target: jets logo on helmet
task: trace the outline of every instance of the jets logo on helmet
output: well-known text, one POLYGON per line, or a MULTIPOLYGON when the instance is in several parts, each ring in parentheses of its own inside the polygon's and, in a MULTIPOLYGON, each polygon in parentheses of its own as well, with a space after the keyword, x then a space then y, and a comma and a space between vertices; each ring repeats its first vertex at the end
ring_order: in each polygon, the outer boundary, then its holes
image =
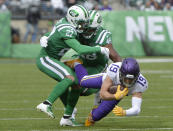
POLYGON ((80 14, 78 12, 74 10, 70 10, 69 13, 72 17, 76 17, 80 14))
POLYGON ((102 17, 101 16, 97 11, 93 10, 91 11, 89 11, 89 22, 90 20, 89 24, 90 22, 89 26, 85 31, 83 35, 86 39, 88 39, 92 37, 100 26, 101 26, 102 21, 102 17))
POLYGON ((102 17, 100 15, 97 20, 98 25, 99 24, 102 23, 102 17))
POLYGON ((75 26, 76 29, 78 33, 82 33, 88 26, 89 22, 89 14, 86 8, 81 5, 76 5, 72 6, 68 9, 66 17, 68 21, 69 22, 74 26, 75 26))

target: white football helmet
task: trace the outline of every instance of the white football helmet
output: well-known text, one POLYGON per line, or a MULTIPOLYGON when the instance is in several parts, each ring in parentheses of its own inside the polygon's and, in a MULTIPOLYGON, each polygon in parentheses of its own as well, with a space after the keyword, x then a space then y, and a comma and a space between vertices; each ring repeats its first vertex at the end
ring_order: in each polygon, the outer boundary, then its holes
POLYGON ((68 21, 69 22, 74 26, 75 26, 76 29, 78 33, 82 33, 85 29, 86 28, 88 27, 89 23, 89 14, 87 9, 81 5, 76 5, 72 6, 68 9, 66 17, 68 21))
POLYGON ((102 22, 102 18, 100 14, 96 11, 95 10, 91 10, 90 12, 89 10, 89 23, 90 23, 88 28, 84 31, 83 36, 87 39, 91 38, 95 33, 99 27, 100 27, 102 22))

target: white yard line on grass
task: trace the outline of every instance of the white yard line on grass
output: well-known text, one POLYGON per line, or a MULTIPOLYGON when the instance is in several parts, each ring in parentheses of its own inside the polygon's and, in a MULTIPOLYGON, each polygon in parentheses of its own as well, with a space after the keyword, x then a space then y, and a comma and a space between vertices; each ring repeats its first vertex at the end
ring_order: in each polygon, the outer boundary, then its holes
MULTIPOLYGON (((115 128, 111 129, 106 129, 106 131, 139 131, 137 130, 142 131, 148 131, 159 130, 163 130, 161 131, 166 130, 173 130, 173 128, 122 128, 124 129, 120 128, 115 128)), ((89 128, 91 129, 85 129, 87 130, 83 129, 85 130, 81 129, 80 130, 74 129, 56 129, 46 130, 42 130, 34 129, 30 131, 105 131, 105 129, 93 129, 89 128)))
MULTIPOLYGON (((143 100, 146 101, 157 101, 158 103, 158 99, 160 101, 164 101, 162 102, 167 101, 173 101, 173 100, 172 96, 171 98, 151 98, 153 99, 147 98, 143 100)), ((33 103, 33 101, 26 101, 28 102, 20 101, 0 101, 0 104, 7 104, 5 103, 12 104, 20 104, 23 103, 21 104, 26 103, 33 103)), ((90 100, 78 100, 81 102, 85 102, 85 103, 93 101, 92 97, 90 100)), ((155 94, 156 95, 161 93, 153 92, 155 93, 152 92, 147 94, 155 94)), ((126 101, 131 101, 131 99, 126 99, 126 101)), ((55 109, 58 109, 60 108, 56 108, 56 107, 55 105, 55 109)), ((172 94, 173 94, 173 92, 169 93, 172 94)))
MULTIPOLYGON (((33 111, 37 109, 34 108, 0 108, 0 111, 33 111)), ((173 106, 157 106, 149 107, 151 106, 147 107, 144 108, 148 109, 153 109, 157 108, 158 109, 165 109, 163 108, 170 109, 171 108, 172 110, 173 106)), ((89 110, 92 108, 88 107, 88 108, 85 107, 81 108, 81 107, 77 109, 82 110, 89 110)), ((54 110, 64 110, 63 106, 62 108, 56 108, 55 106, 54 110)), ((129 108, 125 106, 124 108, 129 108)))
MULTIPOLYGON (((115 128, 111 129, 107 129, 111 131, 117 130, 120 131, 130 131, 128 130, 133 131, 134 131, 141 130, 139 131, 144 130, 150 131, 153 130, 172 130, 173 128, 126 128, 122 129, 115 128)), ((96 129, 96 131, 103 131, 106 129, 96 129)))
POLYGON ((142 70, 141 72, 145 74, 173 74, 173 71, 171 70, 142 70))
POLYGON ((140 58, 136 60, 140 63, 162 63, 169 62, 173 62, 173 58, 159 58, 155 57, 157 58, 142 58, 140 60, 140 58))
MULTIPOLYGON (((43 120, 52 119, 47 117, 48 118, 31 118, 33 117, 29 118, 25 117, 26 118, 0 118, 0 121, 4 121, 11 120, 11 121, 16 120, 43 120)), ((172 118, 173 116, 133 116, 135 117, 130 117, 131 119, 142 118, 172 118)), ((117 117, 106 117, 103 119, 115 119, 113 118, 118 119, 128 119, 125 117, 119 117, 115 116, 117 117)), ((84 119, 88 117, 86 116, 80 116, 82 117, 78 117, 78 119, 84 119)), ((59 118, 54 118, 57 119, 59 118)))

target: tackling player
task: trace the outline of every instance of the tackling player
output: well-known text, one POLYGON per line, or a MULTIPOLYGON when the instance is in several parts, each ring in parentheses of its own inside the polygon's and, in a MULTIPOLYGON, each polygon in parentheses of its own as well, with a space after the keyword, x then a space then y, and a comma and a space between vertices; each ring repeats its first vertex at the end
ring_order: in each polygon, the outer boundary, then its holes
POLYGON ((98 107, 98 108, 92 110, 89 116, 85 122, 85 126, 90 126, 94 124, 94 122, 99 120, 106 116, 113 108, 113 113, 118 116, 132 116, 137 115, 139 114, 141 110, 142 98, 142 94, 148 87, 148 83, 146 79, 140 72, 140 70, 139 65, 135 59, 131 58, 127 58, 123 60, 123 62, 111 63, 107 69, 106 73, 102 73, 94 75, 89 75, 83 66, 77 62, 74 62, 74 67, 81 87, 88 88, 101 88, 100 95, 103 100, 99 106, 98 107), (132 107, 126 110, 125 110, 121 107, 116 106, 123 97, 127 95, 132 95, 132 107), (115 85, 120 85, 125 87, 124 90, 120 90, 120 86, 117 87, 117 91, 115 94, 111 94, 109 91, 110 86, 111 87, 115 85))
MULTIPOLYGON (((89 17, 90 23, 89 25, 83 33, 79 34, 78 41, 79 39, 80 43, 91 46, 95 46, 99 45, 100 46, 106 47, 108 48, 110 52, 109 56, 113 62, 117 62, 122 60, 121 59, 117 52, 113 49, 112 42, 112 34, 107 30, 101 26, 102 21, 102 17, 101 16, 97 11, 93 10, 91 11, 89 11, 89 17)), ((83 65, 86 69, 89 75, 94 74, 96 74, 102 72, 106 69, 108 62, 109 59, 106 56, 99 53, 87 53, 89 54, 84 54, 77 56, 82 60, 83 64, 83 65)), ((94 93, 97 93, 95 98, 95 102, 94 105, 96 106, 100 105, 97 103, 100 102, 99 96, 99 89, 83 88, 81 88, 81 92, 80 95, 85 96, 87 96, 94 93)), ((71 124, 71 122, 63 117, 62 116, 60 123, 60 125, 66 126, 66 125, 70 126, 71 124)), ((70 66, 70 62, 68 61, 64 62, 70 66)), ((70 105, 70 101, 67 101, 67 107, 69 103, 70 105)), ((66 112, 68 112, 69 108, 66 108, 66 112)), ((72 65, 71 68, 73 68, 72 65)))
MULTIPOLYGON (((109 51, 107 48, 101 47, 90 47, 85 45, 81 45, 76 39, 78 34, 83 32, 88 25, 88 19, 89 15, 88 12, 83 6, 79 5, 74 5, 68 9, 66 17, 57 22, 52 31, 47 37, 42 37, 40 41, 42 48, 38 57, 36 61, 37 67, 43 72, 58 82, 55 86, 52 91, 48 97, 43 103, 39 104, 36 108, 41 111, 45 113, 52 118, 56 118, 55 117, 52 111, 52 105, 58 97, 59 97, 66 91, 68 87, 72 86, 77 83, 77 79, 75 78, 75 74, 72 69, 65 65, 64 63, 60 62, 61 57, 71 48, 75 50, 76 52, 80 54, 93 53, 101 53, 107 56, 109 55, 109 51)), ((79 89, 75 89, 73 87, 67 99, 71 99, 71 103, 70 105, 72 109, 73 109, 76 104, 76 99, 78 99, 79 89)), ((64 99, 64 103, 66 102, 64 99)), ((68 113, 71 114, 71 112, 68 113)))

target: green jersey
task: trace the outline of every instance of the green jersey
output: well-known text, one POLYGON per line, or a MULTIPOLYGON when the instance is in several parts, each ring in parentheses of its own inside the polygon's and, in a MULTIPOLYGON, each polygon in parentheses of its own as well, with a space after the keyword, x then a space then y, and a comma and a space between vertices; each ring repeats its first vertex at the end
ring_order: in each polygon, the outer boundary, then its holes
MULTIPOLYGON (((105 46, 105 45, 113 42, 111 42, 112 40, 112 34, 108 31, 106 30, 102 27, 100 27, 95 34, 96 35, 94 35, 89 39, 85 39, 85 38, 81 36, 83 35, 79 36, 78 40, 82 43, 86 45, 93 46, 105 46)), ((82 59, 82 60, 84 64, 84 65, 89 66, 94 66, 98 64, 100 64, 104 66, 107 64, 108 60, 105 56, 106 55, 104 55, 100 53, 90 53, 92 54, 80 55, 80 59, 82 59)))
POLYGON ((75 39, 77 37, 77 33, 75 28, 70 24, 69 24, 65 18, 64 18, 62 19, 56 23, 52 31, 49 33, 48 38, 48 45, 47 47, 42 49, 41 53, 44 54, 46 54, 59 60, 64 54, 66 52, 71 48, 66 44, 64 40, 69 39, 75 39))
POLYGON ((48 40, 47 45, 48 45, 46 48, 42 48, 40 55, 41 56, 45 56, 47 55, 54 58, 58 60, 60 60, 63 55, 64 57, 64 55, 70 48, 74 49, 77 53, 82 54, 97 52, 100 52, 100 48, 96 47, 94 48, 87 46, 82 45, 76 40, 77 36, 78 35, 76 30, 74 26, 69 23, 66 19, 67 18, 62 18, 61 20, 56 23, 53 29, 49 34, 48 36, 48 40))

